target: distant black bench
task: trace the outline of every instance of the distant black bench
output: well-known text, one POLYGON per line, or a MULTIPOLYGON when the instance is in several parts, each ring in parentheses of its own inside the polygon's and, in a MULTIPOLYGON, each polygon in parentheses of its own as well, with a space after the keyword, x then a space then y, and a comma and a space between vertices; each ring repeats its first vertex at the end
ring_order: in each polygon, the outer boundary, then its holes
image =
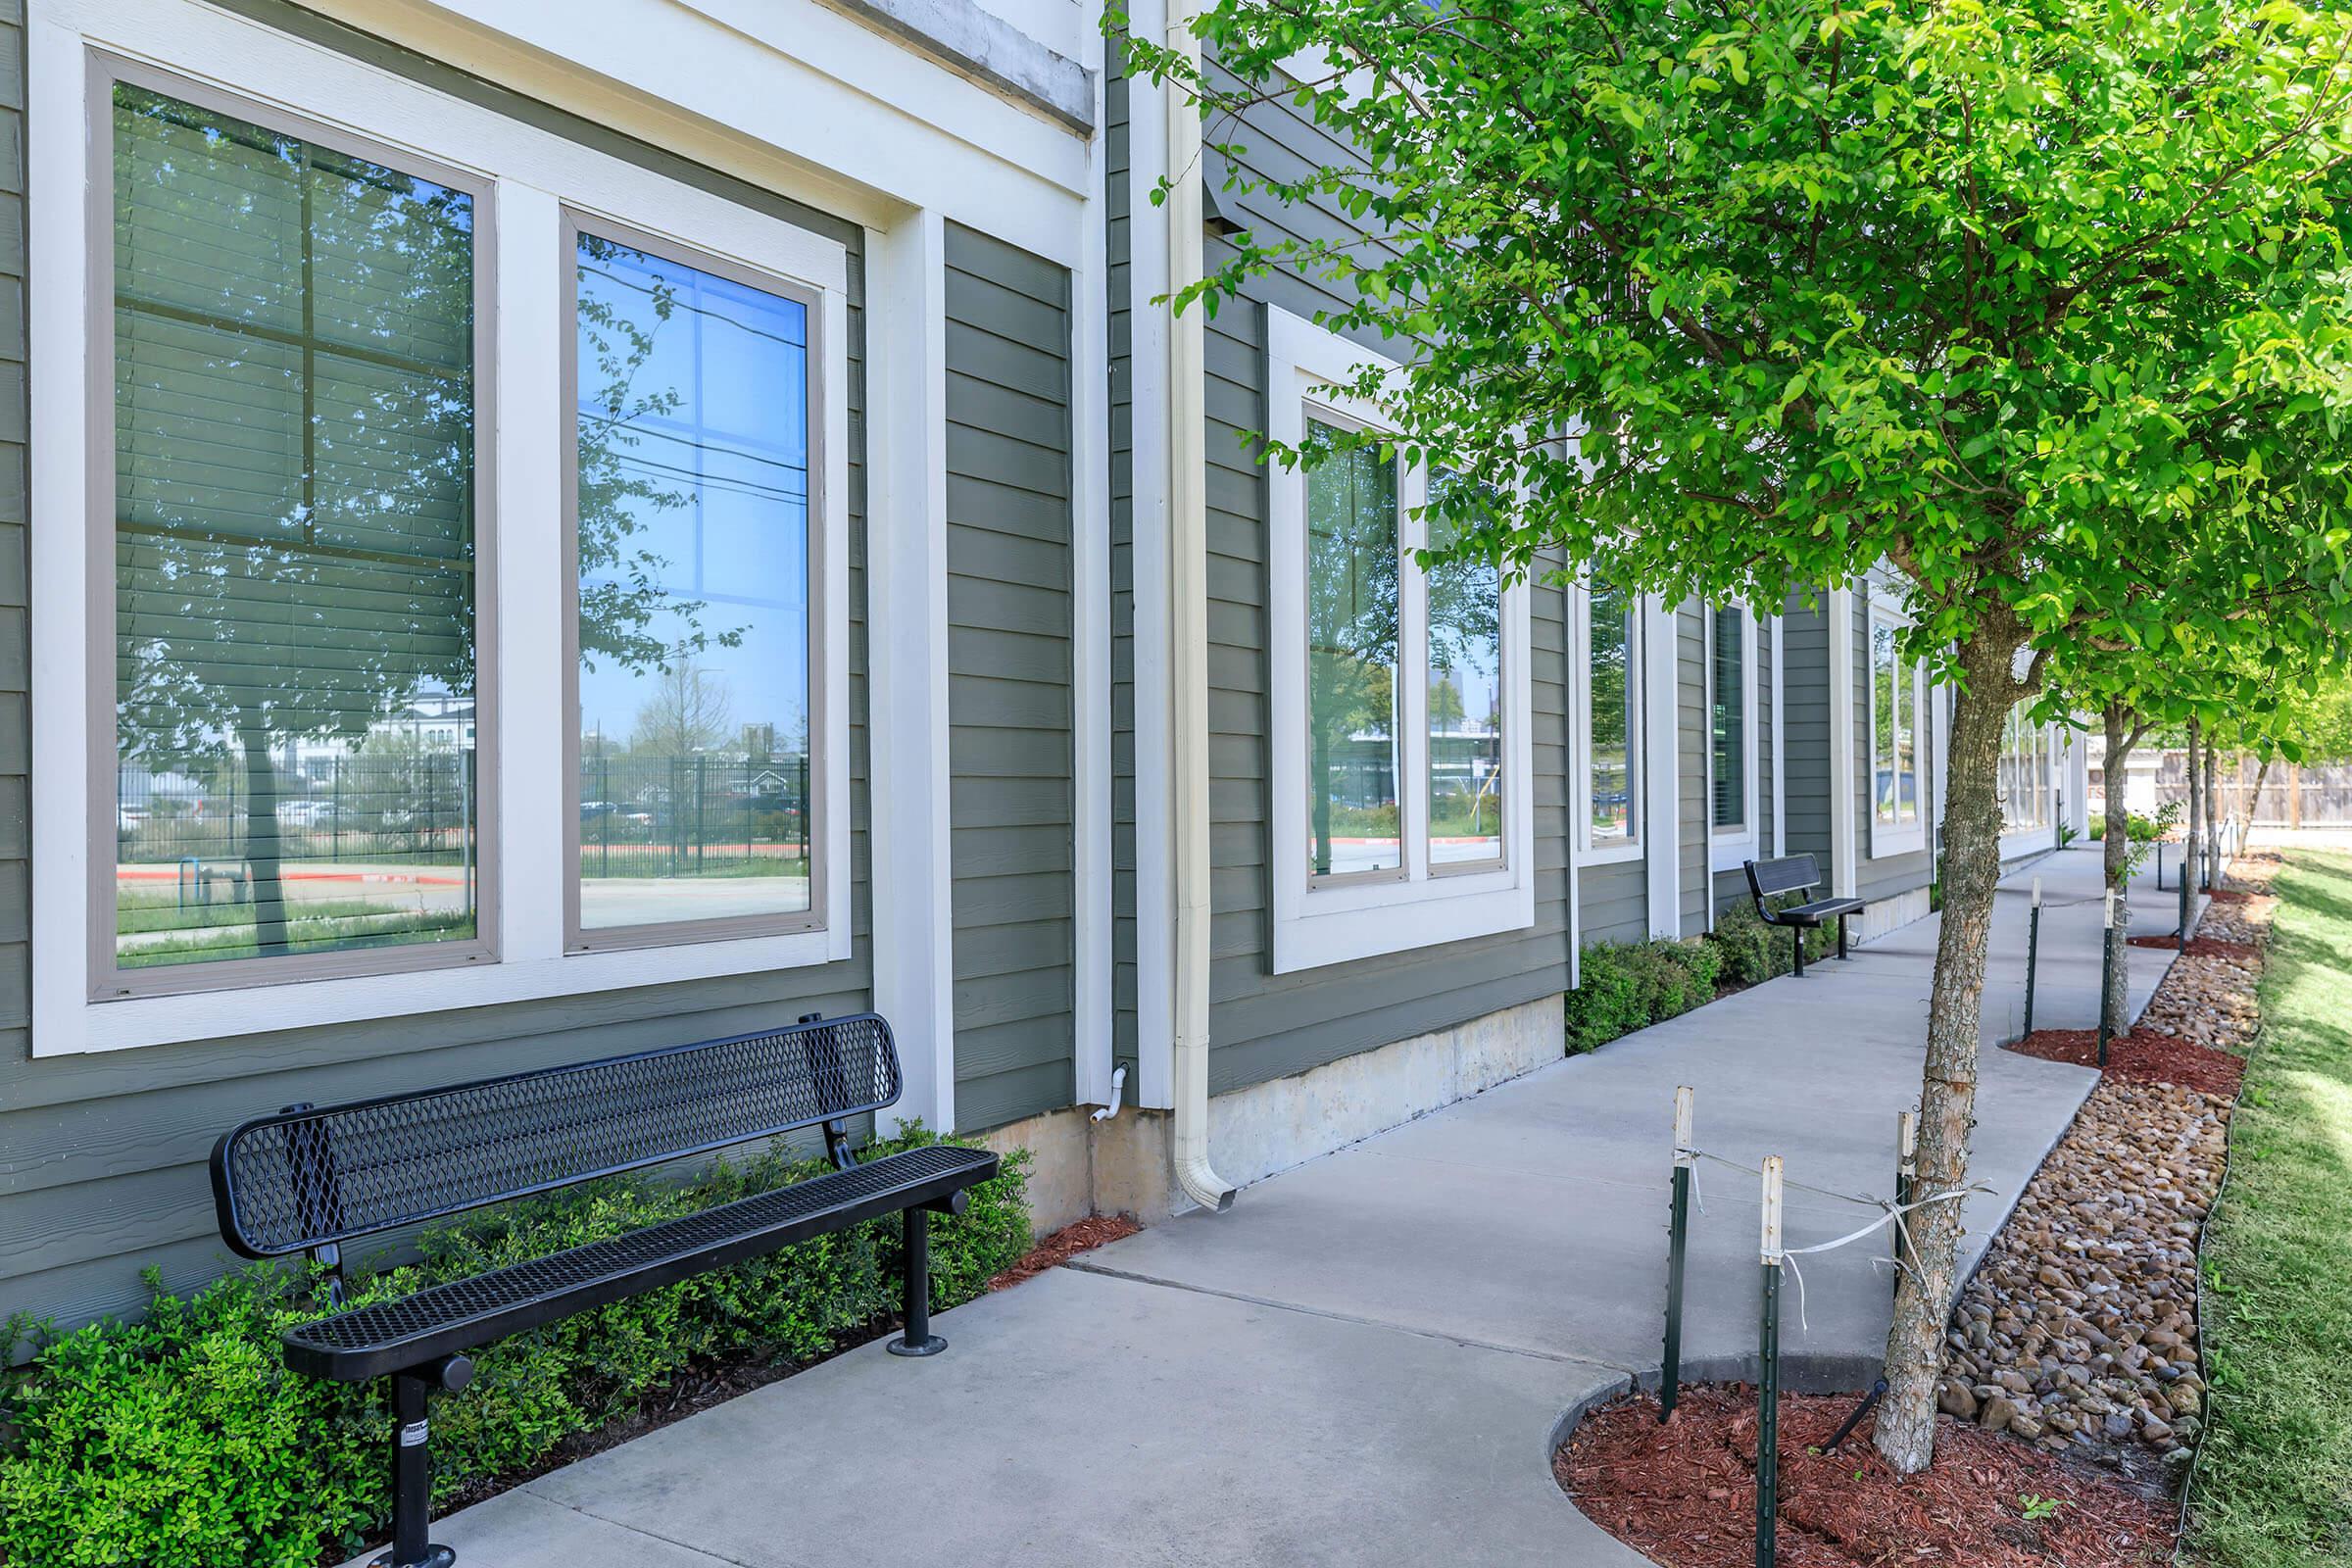
POLYGON ((428 1393, 463 1389, 473 1373, 466 1351, 510 1335, 897 1211, 905 1217, 904 1334, 889 1350, 926 1356, 946 1347, 929 1329, 928 1213, 964 1211, 968 1189, 998 1174, 997 1153, 953 1146, 918 1147, 859 1164, 852 1152, 847 1118, 882 1109, 901 1098, 901 1069, 888 1024, 873 1013, 825 1020, 812 1015, 788 1028, 321 1108, 303 1104, 242 1124, 219 1140, 210 1162, 221 1235, 237 1252, 256 1259, 305 1253, 325 1267, 333 1313, 284 1332, 284 1356, 291 1370, 330 1381, 393 1378, 395 1540, 377 1568, 448 1568, 456 1553, 428 1543, 428 1393), (344 1310, 341 1245, 389 1230, 820 1124, 833 1169, 814 1178, 536 1259, 440 1284, 400 1298, 344 1310))
POLYGON ((1867 906, 1863 900, 1851 898, 1829 898, 1774 908, 1773 898, 1809 893, 1823 882, 1815 857, 1808 854, 1744 863, 1745 874, 1759 917, 1769 925, 1788 927, 1791 930, 1794 974, 1801 978, 1805 973, 1804 936, 1807 930, 1820 928, 1834 917, 1838 923, 1837 956, 1842 960, 1848 957, 1847 917, 1867 906))

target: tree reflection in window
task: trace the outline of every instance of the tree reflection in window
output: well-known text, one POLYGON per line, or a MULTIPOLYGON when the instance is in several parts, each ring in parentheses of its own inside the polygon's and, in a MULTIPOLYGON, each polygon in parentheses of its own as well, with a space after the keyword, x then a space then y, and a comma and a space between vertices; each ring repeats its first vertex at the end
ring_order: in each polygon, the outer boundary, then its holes
POLYGON ((475 207, 466 192, 127 83, 112 92, 116 809, 113 957, 120 969, 460 940, 475 934, 475 207))
POLYGON ((1640 733, 1640 642, 1636 617, 1637 600, 1596 576, 1589 593, 1590 658, 1588 687, 1588 734, 1590 745, 1590 840, 1596 846, 1629 842, 1639 834, 1637 799, 1640 733))
POLYGON ((1396 458, 1375 446, 1343 444, 1335 427, 1309 419, 1307 429, 1306 486, 1310 869, 1316 877, 1400 870, 1403 862, 1398 810, 1396 686, 1399 623, 1398 471, 1396 458))
MULTIPOLYGON (((1501 573, 1494 564, 1476 559, 1446 559, 1427 571, 1428 847, 1431 866, 1489 863, 1503 858, 1503 710, 1501 680, 1501 573)), ((1489 514, 1500 500, 1493 487, 1442 470, 1431 477, 1429 548, 1446 550, 1472 522, 1451 513, 1457 504, 1489 514)))

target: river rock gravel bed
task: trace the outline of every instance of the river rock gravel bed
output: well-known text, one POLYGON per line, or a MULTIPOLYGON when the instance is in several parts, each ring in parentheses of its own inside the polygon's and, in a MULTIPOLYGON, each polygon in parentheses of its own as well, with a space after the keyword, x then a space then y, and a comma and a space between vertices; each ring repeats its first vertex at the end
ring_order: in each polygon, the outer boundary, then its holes
MULTIPOLYGON (((2160 1051, 2111 1050, 2108 1070, 2029 1187, 1956 1305, 1948 1330, 1949 1359, 1938 1398, 1944 1413, 2056 1452, 2128 1461, 2132 1450, 2183 1464, 2203 1423, 2206 1383, 2196 1337, 2197 1240, 2222 1179, 2235 1084, 2259 1022, 2255 989, 2276 901, 2266 896, 2274 863, 2248 858, 2233 867, 2232 882, 2251 897, 2216 899, 2190 951, 2178 956, 2132 1033, 2160 1051)), ((2034 1038, 2019 1048, 2062 1060, 2078 1054, 2083 1041, 2034 1038)))

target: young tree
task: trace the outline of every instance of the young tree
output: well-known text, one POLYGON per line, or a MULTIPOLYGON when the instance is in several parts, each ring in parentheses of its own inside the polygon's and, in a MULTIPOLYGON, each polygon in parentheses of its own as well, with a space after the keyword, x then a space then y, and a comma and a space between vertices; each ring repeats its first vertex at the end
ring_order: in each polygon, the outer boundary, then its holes
MULTIPOLYGON (((1999 0, 1908 6, 1886 0, 1761 0, 1747 7, 1599 0, 1220 0, 1192 23, 1211 64, 1131 38, 1130 69, 1198 98, 1228 185, 1341 206, 1366 232, 1245 235, 1196 293, 1215 308, 1257 272, 1313 272, 1344 301, 1326 324, 1396 345, 1402 368, 1369 364, 1345 391, 1376 407, 1405 455, 1526 496, 1517 518, 1479 517, 1441 494, 1430 510, 1459 527, 1451 550, 1525 569, 1547 548, 1634 588, 1774 608, 1886 563, 1904 579, 1915 623, 1906 647, 1951 683, 1942 913, 1927 1035, 1919 1168, 1923 1192, 1965 1186, 1988 925, 1998 865, 1997 752, 2007 710, 2040 693, 2055 651, 2094 646, 2119 667, 2229 645, 2238 620, 2292 593, 2316 621, 2342 622, 2352 293, 2341 257, 2352 128, 2352 66, 2341 22, 2273 0, 1999 0), (1239 127, 1262 98, 1287 99, 1348 152, 1302 167, 1294 148, 1253 163, 1239 127), (2168 570, 2184 536, 2200 576, 2168 570)), ((1913 1216, 1916 1266, 1901 1281, 1876 1442, 1900 1470, 1925 1466, 1961 1226, 1955 1202, 1913 1216)))
POLYGON ((681 643, 660 666, 652 689, 638 708, 629 743, 632 754, 672 762, 713 750, 737 735, 730 689, 724 677, 695 662, 690 646, 681 643))

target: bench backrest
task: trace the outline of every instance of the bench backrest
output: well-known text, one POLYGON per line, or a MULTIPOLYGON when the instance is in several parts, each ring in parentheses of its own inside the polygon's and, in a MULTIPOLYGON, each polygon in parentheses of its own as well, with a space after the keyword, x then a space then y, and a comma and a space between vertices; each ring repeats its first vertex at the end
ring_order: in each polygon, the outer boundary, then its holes
POLYGON ((891 1033, 881 1016, 867 1013, 447 1087, 423 1093, 296 1109, 249 1120, 222 1136, 212 1152, 212 1180, 223 1239, 247 1257, 280 1256, 565 1186, 883 1108, 902 1094, 901 1070, 891 1033))
POLYGON ((1822 882, 1816 858, 1808 853, 1767 860, 1752 860, 1745 862, 1745 870, 1750 889, 1760 907, 1766 900, 1779 895, 1808 891, 1822 882))

